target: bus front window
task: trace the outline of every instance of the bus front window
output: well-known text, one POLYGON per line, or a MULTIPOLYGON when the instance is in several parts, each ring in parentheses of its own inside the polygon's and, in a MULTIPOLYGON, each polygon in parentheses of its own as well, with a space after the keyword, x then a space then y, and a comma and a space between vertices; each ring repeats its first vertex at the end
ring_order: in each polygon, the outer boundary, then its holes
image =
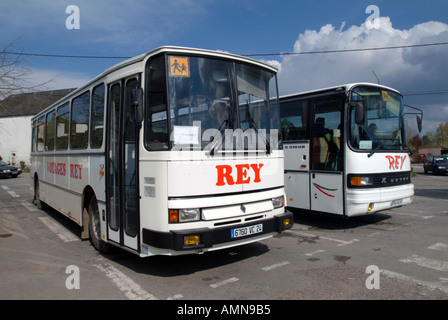
POLYGON ((353 149, 364 151, 371 151, 406 150, 406 136, 404 120, 404 114, 402 100, 402 96, 396 93, 381 88, 364 86, 353 88, 351 99, 354 102, 362 103, 364 107, 364 120, 362 124, 356 123, 355 118, 355 107, 351 105, 350 114, 349 141, 353 149))
POLYGON ((178 150, 217 150, 221 149, 232 150, 245 149, 270 150, 278 147, 278 134, 279 123, 276 79, 275 74, 262 69, 241 64, 218 59, 187 56, 168 56, 166 60, 167 66, 171 148, 178 150), (275 139, 269 137, 270 133, 275 134, 275 139))
POLYGON ((171 139, 172 147, 184 145, 202 149, 219 134, 224 133, 225 129, 231 128, 234 121, 234 101, 232 101, 232 90, 234 78, 233 63, 225 61, 196 57, 188 57, 167 56, 169 99, 169 109, 171 121, 171 139), (203 141, 202 135, 208 129, 208 141, 203 141))

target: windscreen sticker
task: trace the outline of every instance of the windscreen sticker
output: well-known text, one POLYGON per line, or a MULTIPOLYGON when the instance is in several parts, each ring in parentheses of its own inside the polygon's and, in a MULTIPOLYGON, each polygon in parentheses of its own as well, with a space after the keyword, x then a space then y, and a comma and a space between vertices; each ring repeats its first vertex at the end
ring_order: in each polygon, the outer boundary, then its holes
POLYGON ((388 102, 389 100, 388 92, 386 91, 382 91, 382 95, 383 101, 388 102))
POLYGON ((169 73, 170 77, 190 77, 190 69, 189 58, 187 57, 180 57, 170 56, 169 59, 170 72, 169 73))

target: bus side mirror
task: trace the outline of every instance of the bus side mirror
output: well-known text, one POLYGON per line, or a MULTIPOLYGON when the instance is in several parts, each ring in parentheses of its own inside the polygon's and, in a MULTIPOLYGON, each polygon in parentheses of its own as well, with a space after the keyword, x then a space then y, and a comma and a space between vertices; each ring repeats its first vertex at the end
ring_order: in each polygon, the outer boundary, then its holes
POLYGON ((131 88, 130 91, 130 106, 134 113, 134 119, 136 123, 141 124, 143 120, 143 92, 142 88, 138 87, 139 88, 131 88))
POLYGON ((363 125, 364 123, 364 106, 363 102, 357 101, 351 101, 350 103, 353 108, 354 106, 355 112, 355 123, 358 125, 363 125))
POLYGON ((418 130, 419 130, 419 133, 421 133, 422 129, 422 117, 421 117, 417 115, 416 117, 418 130))
POLYGON ((417 122, 417 125, 419 132, 420 133, 422 129, 423 109, 422 111, 421 109, 408 105, 405 104, 404 107, 407 107, 418 111, 419 112, 415 112, 405 113, 408 114, 417 114, 416 118, 417 122))

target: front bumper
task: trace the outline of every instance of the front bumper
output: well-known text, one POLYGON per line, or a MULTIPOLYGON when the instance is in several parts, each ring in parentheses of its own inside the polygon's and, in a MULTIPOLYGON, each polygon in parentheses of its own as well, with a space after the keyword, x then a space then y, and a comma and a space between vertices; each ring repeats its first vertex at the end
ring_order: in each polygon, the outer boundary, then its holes
POLYGON ((230 243, 234 241, 256 238, 274 232, 279 233, 292 227, 293 223, 293 214, 286 210, 285 213, 266 220, 256 221, 249 223, 235 225, 219 228, 188 229, 179 231, 162 232, 145 229, 142 230, 143 238, 143 243, 150 246, 163 249, 170 249, 176 251, 180 251, 201 249, 210 248, 219 244, 230 243), (231 230, 255 225, 256 224, 263 224, 262 232, 232 239, 231 230), (197 245, 185 245, 184 237, 198 235, 200 240, 197 245), (284 221, 289 218, 289 223, 285 225, 284 221))
POLYGON ((8 178, 15 177, 19 176, 22 172, 21 170, 13 170, 15 171, 10 170, 8 171, 0 171, 0 178, 8 178))

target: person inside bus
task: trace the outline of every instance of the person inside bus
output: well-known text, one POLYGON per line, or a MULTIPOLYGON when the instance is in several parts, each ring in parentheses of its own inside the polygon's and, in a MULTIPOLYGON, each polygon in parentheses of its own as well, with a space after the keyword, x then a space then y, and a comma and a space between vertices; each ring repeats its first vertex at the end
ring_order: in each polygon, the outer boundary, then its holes
POLYGON ((313 154, 314 152, 313 161, 313 169, 324 170, 328 157, 329 142, 331 141, 331 135, 328 129, 325 128, 325 118, 321 117, 317 117, 315 123, 314 130, 314 134, 315 140, 314 138, 313 154))
POLYGON ((222 129, 222 128, 226 127, 224 123, 228 120, 227 109, 227 104, 225 101, 219 100, 215 100, 212 104, 211 109, 210 107, 209 112, 211 119, 211 123, 210 128, 222 129))
POLYGON ((372 147, 375 148, 379 143, 379 142, 378 138, 376 134, 377 130, 377 127, 375 123, 371 123, 368 128, 369 129, 369 133, 370 139, 372 142, 372 147))

